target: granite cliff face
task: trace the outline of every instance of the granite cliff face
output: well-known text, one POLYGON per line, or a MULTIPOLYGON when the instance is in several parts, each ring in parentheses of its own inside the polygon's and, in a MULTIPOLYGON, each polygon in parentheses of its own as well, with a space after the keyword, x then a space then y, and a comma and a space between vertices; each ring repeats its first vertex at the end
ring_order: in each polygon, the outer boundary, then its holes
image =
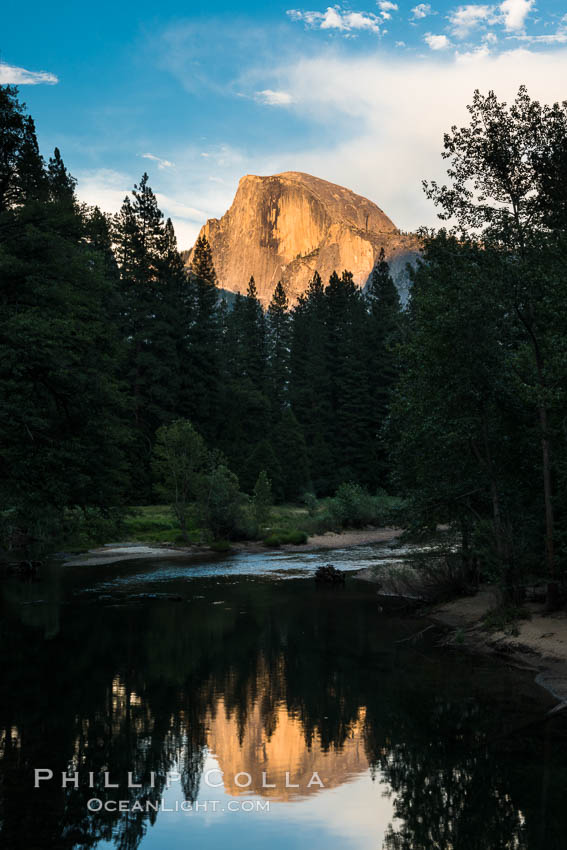
POLYGON ((292 303, 305 290, 314 272, 318 271, 325 284, 333 271, 351 270, 358 286, 365 286, 382 246, 391 265, 392 274, 402 295, 407 287, 406 263, 415 259, 419 246, 417 238, 400 232, 382 210, 371 201, 340 186, 301 172, 287 172, 267 177, 247 175, 241 179, 232 205, 221 219, 209 219, 200 232, 209 240, 220 286, 233 292, 245 292, 250 276, 254 275, 261 301, 267 306, 278 280, 282 280, 292 303))

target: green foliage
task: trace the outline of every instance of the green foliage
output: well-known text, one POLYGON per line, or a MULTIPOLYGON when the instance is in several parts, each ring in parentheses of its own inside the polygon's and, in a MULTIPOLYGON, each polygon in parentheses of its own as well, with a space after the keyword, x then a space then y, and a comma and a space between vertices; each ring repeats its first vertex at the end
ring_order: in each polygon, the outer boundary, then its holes
POLYGON ((277 418, 284 409, 288 394, 289 362, 290 330, 291 329, 287 295, 281 281, 275 287, 273 296, 268 308, 266 319, 267 323, 267 384, 273 415, 277 418))
POLYGON ((264 544, 269 547, 277 548, 282 545, 286 544, 297 545, 302 545, 306 543, 308 539, 308 535, 305 531, 295 530, 288 531, 282 530, 277 530, 268 535, 264 540, 264 544))
POLYGON ((203 479, 208 459, 208 452, 203 439, 187 420, 179 420, 158 429, 153 453, 152 466, 158 494, 170 503, 181 528, 183 536, 187 537, 187 515, 189 503, 203 487, 203 479))
POLYGON ((282 541, 280 535, 276 533, 273 533, 264 538, 264 544, 269 547, 277 548, 281 545, 282 541))
POLYGON ((286 408, 274 430, 273 437, 273 442, 281 469, 281 490, 286 501, 298 498, 308 484, 310 478, 307 448, 302 429, 291 408, 286 408))
POLYGON ((282 541, 294 545, 302 545, 307 543, 308 537, 307 533, 303 531, 296 530, 288 533, 286 538, 282 541))
POLYGON ((232 547, 230 541, 224 540, 216 540, 209 544, 209 548, 213 551, 220 554, 224 554, 228 553, 232 551, 232 547))
POLYGON ((307 491, 304 494, 302 499, 303 503, 307 509, 309 516, 314 516, 317 510, 318 505, 318 501, 314 493, 307 491))
POLYGON ((464 559, 472 567, 481 560, 483 573, 498 578, 505 594, 513 599, 525 573, 539 562, 550 580, 549 604, 556 601, 559 567, 558 544, 564 552, 566 514, 561 506, 565 487, 564 414, 567 397, 567 288, 564 281, 567 240, 563 190, 567 105, 542 106, 522 87, 511 106, 499 102, 492 91, 486 96, 475 92, 468 127, 454 128, 444 138, 450 185, 425 184, 428 196, 440 207, 440 218, 456 220, 458 230, 426 234, 423 259, 415 274, 401 355, 403 372, 393 410, 391 434, 396 459, 398 487, 407 492, 416 527, 431 528, 438 523, 450 523, 461 532, 464 559))
POLYGON ((367 525, 373 524, 377 525, 381 523, 383 514, 383 509, 379 499, 370 495, 366 490, 356 483, 344 483, 339 486, 333 499, 328 501, 328 511, 339 527, 346 527, 361 528, 367 525))
POLYGON ((217 277, 213 262, 212 253, 207 237, 203 235, 198 237, 192 255, 190 268, 193 276, 207 283, 213 287, 217 285, 217 277))
POLYGON ((254 488, 253 497, 253 505, 255 520, 259 527, 265 525, 269 522, 273 500, 272 495, 271 483, 265 470, 262 470, 259 475, 254 488))
POLYGON ((187 418, 186 388, 187 330, 194 312, 194 291, 187 278, 178 251, 171 221, 165 221, 148 181, 148 175, 144 174, 139 184, 134 186, 131 199, 127 196, 119 214, 114 218, 112 232, 118 269, 119 321, 125 347, 123 362, 118 364, 130 396, 132 439, 130 445, 130 463, 133 495, 149 498, 151 494, 151 452, 156 431, 162 425, 180 416, 187 418))
POLYGON ((242 483, 246 492, 251 493, 260 474, 264 469, 269 477, 273 495, 275 499, 281 500, 283 494, 281 485, 282 473, 281 465, 272 443, 269 439, 265 438, 257 442, 253 450, 248 456, 244 467, 242 483))
POLYGON ((214 539, 234 539, 242 529, 244 525, 244 506, 247 498, 240 492, 238 478, 222 463, 217 463, 203 479, 198 494, 197 503, 198 511, 204 526, 212 533, 214 539))
POLYGON ((103 510, 121 503, 125 486, 124 451, 127 439, 124 421, 126 401, 114 367, 122 351, 116 324, 113 287, 103 257, 88 240, 88 214, 74 202, 74 180, 68 175, 57 151, 46 171, 37 150, 32 122, 24 117, 12 90, 0 88, 0 137, 7 140, 8 150, 0 171, 0 229, 4 235, 0 245, 0 430, 3 439, 0 454, 0 506, 9 512, 11 527, 18 530, 19 539, 35 549, 52 549, 65 534, 65 510, 78 508, 103 510))

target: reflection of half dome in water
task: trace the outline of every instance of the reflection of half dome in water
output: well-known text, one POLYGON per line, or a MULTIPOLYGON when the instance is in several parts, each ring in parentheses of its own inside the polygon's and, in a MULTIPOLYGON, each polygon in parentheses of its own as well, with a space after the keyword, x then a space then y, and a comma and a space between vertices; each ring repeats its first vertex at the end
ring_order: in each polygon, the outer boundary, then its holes
POLYGON ((369 765, 364 746, 363 733, 365 710, 361 708, 356 719, 349 727, 342 746, 323 749, 318 733, 314 735, 309 748, 300 716, 289 712, 282 699, 273 707, 268 724, 262 710, 262 687, 255 698, 251 697, 243 730, 239 726, 237 711, 228 712, 223 697, 218 699, 214 712, 207 715, 207 746, 216 759, 223 774, 224 788, 231 795, 258 795, 280 801, 300 800, 329 788, 338 787, 352 780, 368 769, 369 765), (263 787, 263 772, 266 774, 264 785, 271 784, 276 788, 263 787), (316 772, 323 786, 316 779, 308 786, 316 772), (249 774, 252 779, 248 787, 242 787, 249 781, 245 774, 249 774), (286 787, 286 772, 289 776, 288 784, 300 787, 286 787))

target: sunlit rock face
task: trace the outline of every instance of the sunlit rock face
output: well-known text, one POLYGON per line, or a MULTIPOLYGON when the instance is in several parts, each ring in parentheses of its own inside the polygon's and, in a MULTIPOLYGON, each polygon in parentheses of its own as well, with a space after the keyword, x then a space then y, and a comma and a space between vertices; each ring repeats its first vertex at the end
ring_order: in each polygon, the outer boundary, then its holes
POLYGON ((318 271, 325 284, 333 271, 341 272, 346 269, 352 272, 356 283, 362 288, 366 283, 382 247, 391 263, 393 276, 402 294, 407 287, 406 263, 415 259, 419 245, 416 236, 401 233, 383 211, 371 201, 345 188, 301 172, 286 172, 272 176, 245 175, 241 180, 232 205, 221 219, 209 219, 201 231, 210 243, 220 286, 233 292, 245 293, 250 275, 254 276, 261 302, 267 306, 278 280, 282 281, 292 303, 305 290, 314 272, 318 271))
POLYGON ((267 719, 263 714, 260 701, 250 704, 244 727, 240 729, 235 710, 228 713, 222 697, 218 702, 214 713, 207 718, 208 735, 207 742, 210 752, 214 755, 223 774, 224 790, 231 795, 254 794, 280 801, 298 800, 319 793, 323 790, 340 786, 367 771, 369 765, 364 746, 364 709, 360 710, 358 717, 346 732, 342 746, 324 748, 317 732, 313 737, 308 747, 303 726, 299 717, 289 713, 283 703, 278 704, 267 719))

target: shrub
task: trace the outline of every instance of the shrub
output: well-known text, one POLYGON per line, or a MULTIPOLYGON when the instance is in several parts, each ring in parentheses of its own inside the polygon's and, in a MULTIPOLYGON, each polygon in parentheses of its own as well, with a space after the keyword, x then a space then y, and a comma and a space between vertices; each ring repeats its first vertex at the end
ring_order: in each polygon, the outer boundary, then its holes
POLYGON ((310 492, 306 492, 303 496, 302 500, 307 510, 310 517, 314 516, 317 510, 318 505, 318 501, 314 493, 310 492))
POLYGON ((278 530, 273 532, 267 537, 264 540, 265 545, 273 547, 278 547, 283 544, 301 545, 307 542, 308 536, 306 532, 298 530, 284 531, 286 530, 278 530))
POLYGON ((331 515, 341 527, 361 528, 369 524, 380 522, 379 498, 374 498, 363 488, 359 485, 354 483, 343 483, 339 487, 333 499, 329 500, 328 509, 331 515))
POLYGON ((204 479, 198 498, 198 505, 204 524, 211 532, 216 539, 232 538, 244 524, 244 505, 247 498, 240 492, 238 477, 220 462, 204 479))
POLYGON ((301 545, 306 543, 308 539, 307 532, 296 530, 287 533, 287 540, 283 541, 295 545, 301 545))
POLYGON ((225 540, 216 540, 210 544, 209 548, 213 551, 219 553, 226 553, 231 551, 231 545, 229 541, 225 540))
POLYGON ((280 546, 282 541, 280 535, 273 533, 264 539, 264 544, 267 546, 276 548, 280 546))
POLYGON ((156 482, 156 491, 170 504, 179 523, 183 537, 188 542, 189 538, 187 523, 188 504, 198 488, 207 460, 208 454, 204 440, 188 420, 177 420, 170 424, 160 427, 157 432, 152 461, 152 469, 156 482))

